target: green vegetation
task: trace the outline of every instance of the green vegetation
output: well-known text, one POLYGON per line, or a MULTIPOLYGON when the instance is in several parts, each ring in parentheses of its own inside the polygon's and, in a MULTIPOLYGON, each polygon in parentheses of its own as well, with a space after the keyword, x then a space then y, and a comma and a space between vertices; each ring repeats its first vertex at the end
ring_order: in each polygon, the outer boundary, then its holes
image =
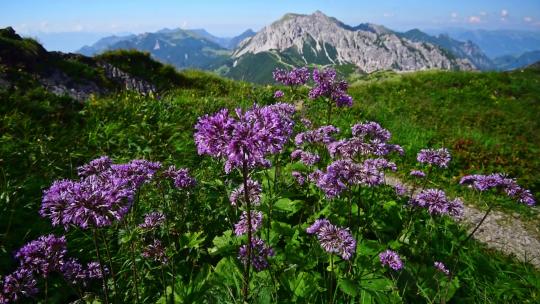
MULTIPOLYGON (((448 147, 451 151, 454 161, 444 178, 440 181, 446 188, 456 184, 460 177, 468 174, 500 172, 519 178, 519 182, 531 189, 536 197, 540 197, 540 160, 537 156, 540 152, 540 121, 537 116, 540 111, 540 72, 537 68, 507 73, 428 72, 396 75, 394 72, 381 78, 381 73, 366 77, 368 81, 357 81, 358 85, 352 87, 351 94, 357 102, 349 117, 344 120, 343 125, 355 116, 377 121, 392 131, 395 136, 395 141, 403 145, 407 154, 403 165, 413 167, 417 150, 426 147, 448 147)), ((526 215, 531 215, 529 208, 513 204, 500 206, 514 210, 526 215)), ((468 191, 459 188, 459 195, 467 195, 468 191)))

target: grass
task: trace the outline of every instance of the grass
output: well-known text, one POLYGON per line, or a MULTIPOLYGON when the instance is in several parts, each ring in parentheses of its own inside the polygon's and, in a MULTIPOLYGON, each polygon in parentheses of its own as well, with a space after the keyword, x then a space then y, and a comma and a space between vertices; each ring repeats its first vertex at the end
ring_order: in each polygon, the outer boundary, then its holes
MULTIPOLYGON (((187 71, 180 74, 165 67, 156 65, 145 55, 137 54, 137 64, 132 67, 129 53, 115 52, 100 58, 117 64, 127 71, 150 81, 157 81, 165 92, 157 99, 127 93, 101 98, 94 98, 82 105, 65 98, 54 96, 40 89, 21 91, 0 91, 0 231, 3 235, 0 247, 0 274, 13 270, 12 250, 50 229, 50 223, 37 217, 42 193, 57 178, 75 178, 76 167, 106 153, 119 163, 134 158, 145 158, 192 168, 200 177, 206 174, 210 161, 197 155, 192 135, 197 118, 225 107, 247 106, 255 102, 266 104, 273 102, 273 88, 226 80, 203 72, 187 71)), ((461 175, 477 172, 503 171, 520 178, 519 182, 539 195, 539 161, 535 156, 540 145, 536 115, 539 111, 540 75, 533 70, 520 73, 481 73, 429 72, 392 76, 390 80, 367 81, 350 88, 357 104, 351 109, 336 112, 337 123, 344 131, 352 124, 365 119, 376 120, 393 132, 393 142, 403 145, 407 153, 400 166, 414 167, 416 153, 420 148, 446 146, 450 148, 454 158, 452 165, 436 182, 462 196, 466 192, 453 185, 461 175)), ((527 265, 490 250, 477 243, 469 243, 468 253, 461 262, 459 288, 454 299, 455 303, 534 303, 539 297, 540 273, 527 265)), ((501 207, 527 215, 526 208, 500 201, 501 207)), ((213 193, 206 193, 208 200, 219 205, 224 200, 213 193)), ((219 223, 219 215, 206 210, 213 223, 219 223)), ((313 117, 321 116, 325 109, 314 108, 313 117)), ((221 233, 222 223, 209 230, 221 233)), ((427 268, 418 271, 429 273, 427 268)), ((76 240, 76 234, 69 237, 76 240)))
MULTIPOLYGON (((363 82, 352 87, 350 91, 356 102, 350 117, 344 118, 343 126, 354 117, 377 121, 393 132, 393 141, 402 144, 406 151, 404 165, 411 168, 415 166, 416 153, 422 148, 431 147, 448 147, 453 155, 452 165, 443 178, 438 181, 446 188, 452 189, 457 194, 468 197, 469 190, 455 186, 461 176, 476 173, 484 173, 503 172, 518 178, 518 182, 530 189, 536 197, 540 197, 540 160, 537 156, 540 151, 540 139, 538 113, 540 113, 540 73, 537 69, 505 73, 429 72, 422 72, 392 76, 385 80, 363 82)), ((529 208, 516 204, 498 204, 503 210, 519 213, 529 218, 537 214, 529 208)))

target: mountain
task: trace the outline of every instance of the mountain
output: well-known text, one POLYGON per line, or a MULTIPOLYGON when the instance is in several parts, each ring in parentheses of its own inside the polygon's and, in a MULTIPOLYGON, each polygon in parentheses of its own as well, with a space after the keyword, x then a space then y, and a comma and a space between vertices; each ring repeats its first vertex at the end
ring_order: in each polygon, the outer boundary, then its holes
POLYGON ((242 41, 247 38, 255 35, 255 32, 249 29, 237 36, 233 37, 218 37, 213 35, 209 33, 204 29, 191 29, 189 30, 185 30, 192 33, 217 44, 224 48, 232 50, 242 41))
POLYGON ((451 38, 463 41, 470 40, 481 48, 488 57, 493 58, 510 55, 518 56, 526 52, 540 50, 540 31, 503 30, 474 30, 452 29, 443 29, 426 31, 431 34, 447 33, 451 38))
POLYGON ((519 56, 513 56, 509 55, 498 57, 493 60, 496 65, 498 70, 502 70, 504 71, 517 69, 526 67, 540 61, 540 50, 537 51, 527 52, 519 56))
POLYGON ((225 48, 207 38, 209 33, 199 30, 165 29, 154 33, 148 33, 118 37, 113 36, 104 38, 92 46, 83 48, 78 52, 87 55, 93 55, 101 53, 106 50, 133 49, 150 53, 152 57, 162 62, 170 64, 180 69, 187 68, 194 68, 205 69, 228 58, 230 52, 225 48))
POLYGON ((464 42, 453 39, 447 34, 440 34, 437 36, 431 36, 417 29, 414 29, 403 33, 398 33, 399 36, 416 42, 427 42, 438 46, 448 51, 458 58, 468 59, 476 67, 481 70, 490 70, 495 69, 495 65, 476 44, 469 40, 464 42))
POLYGON ((265 27, 254 36, 243 41, 234 51, 227 67, 222 69, 224 75, 235 78, 244 78, 251 81, 262 82, 270 81, 268 70, 272 70, 276 67, 288 67, 302 65, 333 65, 339 69, 364 73, 369 73, 380 70, 411 71, 430 69, 445 69, 468 70, 474 69, 473 65, 466 59, 457 58, 438 46, 427 42, 415 42, 402 37, 383 27, 370 24, 363 24, 356 27, 349 26, 334 18, 326 16, 322 12, 318 11, 310 15, 288 14, 270 25, 265 27))

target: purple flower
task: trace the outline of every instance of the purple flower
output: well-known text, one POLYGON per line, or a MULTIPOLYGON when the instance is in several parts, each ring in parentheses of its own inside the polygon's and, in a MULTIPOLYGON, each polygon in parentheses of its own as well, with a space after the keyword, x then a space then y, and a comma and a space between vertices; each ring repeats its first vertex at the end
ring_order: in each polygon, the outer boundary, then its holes
POLYGON ((335 226, 325 219, 317 219, 313 225, 307 228, 306 232, 309 234, 316 234, 321 246, 326 252, 340 255, 345 260, 349 260, 356 251, 356 242, 352 236, 348 228, 343 228, 335 226))
POLYGON ((392 134, 388 130, 383 128, 377 122, 370 121, 360 124, 356 124, 352 126, 351 130, 354 137, 360 138, 366 140, 364 141, 378 140, 382 142, 386 142, 390 140, 392 134))
POLYGON ((423 178, 427 175, 422 171, 418 170, 411 170, 410 173, 411 176, 419 178, 423 178))
MULTIPOLYGON (((235 233, 238 237, 247 233, 249 229, 248 224, 247 213, 248 212, 244 211, 243 212, 238 223, 235 224, 235 233)), ((262 212, 252 210, 251 213, 251 223, 252 233, 255 233, 262 225, 263 216, 262 212)))
MULTIPOLYGON (((257 206, 260 204, 260 201, 262 189, 261 185, 256 181, 249 179, 247 181, 248 190, 248 194, 249 200, 252 205, 257 206)), ((229 197, 232 206, 236 206, 237 204, 241 204, 245 203, 244 185, 242 184, 232 191, 229 197)))
POLYGON ((308 128, 312 128, 312 124, 313 125, 311 121, 312 120, 310 120, 306 118, 301 118, 301 123, 302 123, 304 127, 308 128))
MULTIPOLYGON (((268 257, 274 256, 274 252, 272 248, 265 244, 263 240, 257 238, 253 238, 251 242, 251 263, 256 270, 259 271, 266 269, 269 266, 268 261, 268 257)), ((244 265, 247 263, 248 258, 247 249, 247 245, 242 245, 239 250, 239 255, 238 257, 244 265)))
POLYGON ((303 185, 304 184, 306 180, 304 176, 300 172, 296 171, 294 171, 293 170, 292 175, 295 180, 299 185, 303 185))
POLYGON ((94 261, 88 263, 86 269, 86 277, 89 279, 101 279, 103 276, 108 274, 109 272, 108 268, 105 266, 103 266, 103 272, 102 272, 100 263, 96 261, 94 261))
POLYGON ((137 226, 140 228, 147 229, 154 229, 160 226, 164 223, 166 218, 164 214, 160 212, 153 212, 146 215, 143 223, 137 226))
POLYGON ((294 124, 292 117, 294 107, 287 104, 277 104, 264 107, 255 106, 248 111, 244 112, 239 109, 236 110, 236 119, 230 117, 228 110, 223 110, 212 116, 205 116, 199 120, 196 126, 195 139, 199 154, 207 154, 214 157, 225 159, 225 172, 229 173, 232 169, 241 167, 245 161, 250 169, 259 166, 267 167, 271 164, 265 157, 269 154, 280 153, 291 135, 294 124))
POLYGON ((316 143, 329 144, 335 141, 333 134, 340 132, 339 128, 331 125, 327 125, 314 130, 310 130, 305 132, 299 133, 295 136, 295 145, 300 146, 303 144, 316 143))
POLYGON ((78 175, 81 177, 86 177, 92 175, 98 175, 110 169, 112 165, 112 160, 107 156, 102 156, 102 157, 95 159, 84 165, 77 168, 78 170, 78 175))
POLYGON ((450 202, 443 191, 438 189, 428 189, 422 191, 415 196, 410 200, 410 204, 414 206, 420 207, 427 208, 430 214, 435 215, 439 215, 448 214, 452 216, 459 217, 463 214, 464 205, 460 199, 456 199, 450 202))
POLYGON ((401 196, 405 196, 407 193, 407 189, 404 185, 400 184, 396 184, 394 187, 396 195, 401 196))
POLYGON ((20 266, 44 277, 47 278, 50 273, 54 271, 60 271, 61 265, 63 264, 64 258, 67 252, 65 236, 59 237, 49 234, 51 235, 42 236, 35 240, 28 243, 22 247, 16 252, 15 257, 20 261, 20 266))
POLYGON ((38 293, 37 282, 33 275, 32 271, 23 267, 19 267, 15 272, 4 277, 2 288, 2 292, 0 292, 0 303, 7 303, 14 302, 18 301, 22 297, 29 297, 38 293))
POLYGON ((475 189, 479 191, 486 191, 493 188, 497 188, 501 189, 511 198, 515 199, 519 202, 532 206, 536 204, 535 200, 533 196, 529 190, 524 189, 518 185, 515 179, 509 178, 502 174, 498 173, 487 175, 472 175, 464 176, 460 181, 460 185, 469 184, 475 189))
POLYGON ((295 86, 304 85, 309 79, 310 74, 308 68, 304 67, 300 68, 294 68, 293 70, 289 71, 282 69, 276 68, 273 72, 273 77, 276 82, 281 83, 288 86, 295 86))
POLYGON ((74 285, 80 284, 84 283, 87 278, 87 273, 82 264, 76 259, 72 258, 67 260, 61 265, 60 270, 64 277, 66 281, 74 285))
POLYGON ((379 254, 379 258, 382 266, 387 266, 394 270, 399 270, 403 268, 403 264, 398 254, 395 252, 391 250, 387 250, 379 254))
POLYGON ((303 164, 304 163, 306 165, 311 166, 317 163, 320 159, 319 155, 315 154, 299 149, 297 149, 291 153, 291 157, 293 160, 299 158, 303 164))
POLYGON ((129 179, 119 177, 117 174, 109 172, 101 175, 91 175, 78 182, 66 180, 54 182, 52 186, 44 192, 40 214, 43 217, 48 217, 51 219, 53 226, 63 225, 67 231, 69 225, 74 225, 84 229, 91 227, 102 227, 111 225, 116 220, 120 220, 126 215, 130 208, 134 194, 134 189, 130 183, 129 179))
POLYGON ((434 263, 434 267, 439 271, 445 274, 445 275, 449 275, 450 273, 450 272, 447 268, 442 262, 437 261, 435 262, 434 263))
POLYGON ((443 168, 447 168, 448 164, 451 159, 450 154, 446 148, 441 148, 436 150, 432 149, 423 149, 418 153, 417 158, 418 162, 436 166, 443 168))
POLYGON ((133 160, 126 164, 115 164, 111 166, 112 175, 116 178, 123 180, 128 182, 131 187, 135 190, 144 184, 152 180, 156 172, 161 168, 161 164, 158 162, 152 162, 145 160, 137 159, 133 160))
POLYGON ((344 81, 336 81, 336 71, 330 68, 327 68, 321 71, 314 69, 313 74, 313 79, 315 82, 315 86, 310 90, 309 95, 309 99, 315 99, 319 97, 324 97, 329 98, 335 102, 338 107, 347 106, 352 106, 353 99, 346 93, 348 88, 348 83, 344 81))
POLYGON ((277 90, 276 92, 275 90, 274 97, 275 99, 279 99, 283 97, 284 95, 283 91, 279 90, 277 90))
POLYGON ((185 168, 178 169, 174 166, 172 165, 164 172, 164 176, 172 179, 176 188, 182 189, 195 186, 196 182, 194 178, 189 175, 189 170, 185 168))
POLYGON ((142 256, 146 258, 151 259, 157 262, 159 262, 163 264, 167 263, 168 260, 165 253, 165 250, 160 240, 154 239, 152 244, 147 245, 144 249, 142 253, 142 256))

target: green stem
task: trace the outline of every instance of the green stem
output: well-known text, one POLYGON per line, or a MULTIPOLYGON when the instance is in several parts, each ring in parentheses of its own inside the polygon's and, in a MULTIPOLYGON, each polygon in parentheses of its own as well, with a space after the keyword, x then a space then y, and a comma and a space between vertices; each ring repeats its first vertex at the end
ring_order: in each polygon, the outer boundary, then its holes
POLYGON ((332 109, 333 104, 331 100, 327 99, 328 106, 327 111, 327 123, 325 124, 329 125, 331 123, 331 119, 332 109))
POLYGON ((249 293, 249 280, 251 263, 252 247, 252 233, 251 210, 251 204, 249 199, 248 178, 248 169, 247 165, 246 156, 244 156, 242 171, 244 188, 244 199, 246 204, 247 214, 248 230, 247 253, 247 260, 245 264, 244 271, 243 294, 243 298, 244 302, 248 303, 249 293))
POLYGON ((102 281, 104 296, 105 303, 108 304, 109 302, 108 290, 106 278, 106 274, 103 266, 103 262, 101 256, 97 240, 97 228, 93 228, 93 236, 94 244, 96 251, 96 253, 100 267, 100 269, 102 276, 102 281))

